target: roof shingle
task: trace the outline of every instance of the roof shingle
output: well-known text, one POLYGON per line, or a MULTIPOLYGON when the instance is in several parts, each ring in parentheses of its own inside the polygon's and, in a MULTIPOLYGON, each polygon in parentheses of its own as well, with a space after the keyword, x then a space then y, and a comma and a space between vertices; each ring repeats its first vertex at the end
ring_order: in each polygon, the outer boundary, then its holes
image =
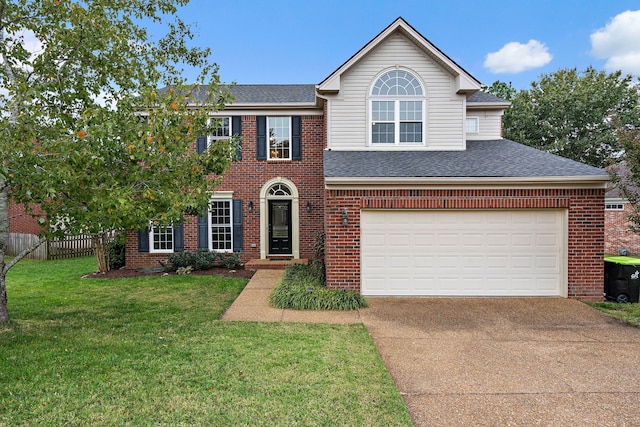
POLYGON ((526 146, 509 140, 467 141, 467 150, 457 151, 324 151, 324 171, 325 177, 363 178, 370 177, 397 178, 419 177, 430 178, 442 178, 537 177, 581 177, 588 176, 596 178, 609 177, 606 171, 526 146))

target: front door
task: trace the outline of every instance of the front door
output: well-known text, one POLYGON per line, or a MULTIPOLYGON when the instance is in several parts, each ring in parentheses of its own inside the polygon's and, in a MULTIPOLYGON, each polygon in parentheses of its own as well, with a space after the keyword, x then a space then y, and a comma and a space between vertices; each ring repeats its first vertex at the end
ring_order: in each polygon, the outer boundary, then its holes
POLYGON ((269 200, 269 254, 281 254, 292 255, 292 248, 291 244, 292 240, 291 213, 291 200, 269 200))

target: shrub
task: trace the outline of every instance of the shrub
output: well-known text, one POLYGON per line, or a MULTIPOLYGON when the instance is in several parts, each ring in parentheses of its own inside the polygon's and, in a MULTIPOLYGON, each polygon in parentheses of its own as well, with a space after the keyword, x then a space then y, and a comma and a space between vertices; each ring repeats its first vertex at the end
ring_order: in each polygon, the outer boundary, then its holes
POLYGON ((125 266, 125 251, 126 233, 118 233, 113 240, 107 246, 107 250, 109 254, 109 270, 117 270, 125 266))
POLYGON ((209 269, 216 258, 216 253, 200 250, 194 252, 186 251, 169 254, 168 258, 169 264, 164 266, 167 271, 176 271, 181 268, 191 267, 192 271, 209 269))
POLYGON ((308 265, 295 264, 287 267, 281 283, 276 286, 272 292, 269 299, 272 307, 302 310, 352 310, 368 306, 366 300, 358 293, 348 290, 335 290, 326 288, 324 281, 313 267, 308 265))
POLYGON ((186 266, 188 267, 181 267, 176 270, 177 275, 190 275, 193 270, 194 269, 190 266, 186 266))
POLYGON ((218 256, 218 260, 222 266, 228 269, 234 269, 241 265, 240 254, 237 252, 228 254, 224 253, 220 253, 218 256))

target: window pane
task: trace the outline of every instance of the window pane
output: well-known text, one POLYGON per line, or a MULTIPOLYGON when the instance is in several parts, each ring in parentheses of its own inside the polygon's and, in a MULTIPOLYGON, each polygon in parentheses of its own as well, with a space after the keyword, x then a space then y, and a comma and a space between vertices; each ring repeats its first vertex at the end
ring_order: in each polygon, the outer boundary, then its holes
POLYGON ((211 136, 215 138, 228 138, 230 135, 230 119, 227 117, 221 118, 214 121, 215 128, 213 130, 211 136))
POLYGON ((222 200, 220 201, 212 201, 211 204, 210 214, 211 224, 211 250, 228 251, 232 251, 232 222, 231 201, 227 200, 222 200))
POLYGON ((467 118, 466 121, 466 132, 469 133, 478 133, 478 118, 472 117, 474 118, 467 118))
POLYGON ((374 122, 379 121, 394 121, 395 117, 394 108, 394 101, 372 101, 372 119, 374 122))
POLYGON ((372 143, 394 143, 395 126, 394 123, 373 123, 372 128, 372 143))
POLYGON ((165 226, 155 225, 157 226, 152 226, 151 230, 153 243, 153 251, 173 251, 173 230, 172 226, 165 226))
POLYGON ((422 142, 422 122, 416 123, 412 122, 410 123, 400 123, 400 142, 404 142, 415 143, 422 142))
POLYGON ((269 159, 290 159, 290 117, 268 117, 269 141, 269 159))
POLYGON ((422 101, 400 101, 400 121, 422 121, 422 101))
POLYGON ((422 86, 418 80, 410 73, 405 71, 397 71, 393 70, 383 74, 374 84, 371 94, 375 96, 379 95, 386 96, 402 95, 403 96, 407 95, 410 96, 423 95, 423 91, 422 86))

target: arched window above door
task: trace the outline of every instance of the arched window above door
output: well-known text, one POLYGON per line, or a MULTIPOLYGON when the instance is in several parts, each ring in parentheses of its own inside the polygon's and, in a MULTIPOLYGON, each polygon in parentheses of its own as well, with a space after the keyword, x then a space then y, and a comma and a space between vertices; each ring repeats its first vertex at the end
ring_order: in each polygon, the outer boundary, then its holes
POLYGON ((282 184, 276 184, 269 189, 268 195, 271 196, 290 196, 292 195, 291 191, 286 185, 282 184))

